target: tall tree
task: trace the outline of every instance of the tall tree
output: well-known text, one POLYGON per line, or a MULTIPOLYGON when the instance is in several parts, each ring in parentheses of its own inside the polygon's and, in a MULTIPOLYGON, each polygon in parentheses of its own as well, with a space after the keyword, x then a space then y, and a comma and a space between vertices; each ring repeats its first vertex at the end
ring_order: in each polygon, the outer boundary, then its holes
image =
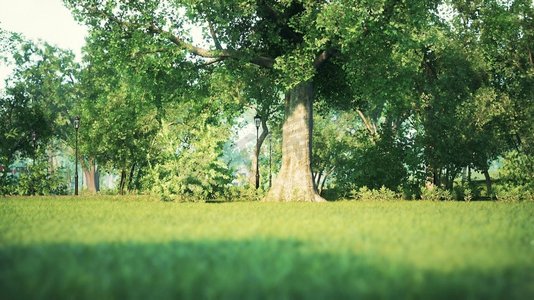
MULTIPOLYGON (((237 69, 245 65, 252 64, 262 68, 274 69, 277 74, 277 82, 285 91, 285 116, 283 128, 282 167, 266 199, 273 201, 324 201, 318 194, 312 175, 311 162, 311 149, 314 91, 314 79, 329 80, 320 73, 320 67, 335 56, 339 65, 350 64, 353 71, 363 67, 354 65, 353 54, 369 53, 373 50, 387 49, 381 52, 387 56, 392 47, 407 41, 412 32, 427 22, 427 17, 436 4, 433 0, 417 3, 393 0, 352 2, 354 1, 282 1, 252 0, 216 2, 204 0, 192 1, 145 1, 141 2, 101 1, 82 1, 64 0, 80 19, 93 28, 107 28, 118 34, 133 36, 144 34, 159 42, 162 48, 174 48, 179 52, 192 54, 199 65, 218 64, 226 68, 237 69), (201 25, 205 30, 205 35, 209 42, 206 47, 195 46, 186 35, 187 27, 191 24, 201 25)), ((377 66, 388 60, 376 61, 377 66)), ((366 75, 353 73, 361 78, 366 75)))
MULTIPOLYGON (((1 91, 0 100, 0 163, 6 172, 16 156, 29 157, 35 157, 37 148, 44 150, 52 146, 54 141, 64 141, 68 138, 69 126, 69 114, 73 106, 74 87, 79 67, 72 52, 63 50, 48 44, 33 43, 24 39, 21 35, 2 31, 0 35, 2 39, 1 44, 5 61, 13 67, 13 72, 7 80, 5 90, 1 91)), ((7 173, 4 173, 0 180, 7 180, 7 173)))

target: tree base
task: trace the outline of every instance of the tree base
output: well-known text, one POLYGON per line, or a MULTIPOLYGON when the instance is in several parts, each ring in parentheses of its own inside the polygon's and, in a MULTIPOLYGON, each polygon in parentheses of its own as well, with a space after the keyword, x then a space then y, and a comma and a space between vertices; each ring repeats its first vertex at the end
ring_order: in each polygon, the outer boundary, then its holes
POLYGON ((311 190, 301 187, 290 186, 286 186, 282 183, 277 185, 273 185, 273 187, 264 198, 261 202, 326 202, 326 200, 319 195, 315 190, 311 190))
POLYGON ((313 179, 311 166, 313 114, 313 90, 311 82, 305 82, 296 86, 286 94, 285 113, 285 118, 282 130, 282 165, 280 171, 269 192, 263 201, 276 202, 291 202, 295 201, 304 202, 325 202, 326 200, 319 195, 313 179))

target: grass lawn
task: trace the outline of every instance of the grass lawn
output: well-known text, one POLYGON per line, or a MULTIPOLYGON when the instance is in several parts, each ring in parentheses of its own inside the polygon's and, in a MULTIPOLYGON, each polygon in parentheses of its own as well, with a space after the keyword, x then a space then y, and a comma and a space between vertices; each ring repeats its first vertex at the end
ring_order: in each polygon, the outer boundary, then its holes
POLYGON ((76 199, 68 198, 0 198, 0 299, 60 299, 64 298, 87 299, 133 298, 144 299, 251 299, 260 298, 279 299, 300 298, 311 299, 372 298, 401 299, 407 298, 432 299, 534 299, 534 203, 392 201, 388 202, 344 202, 313 204, 301 203, 224 203, 220 204, 155 202, 143 198, 83 197, 76 199))

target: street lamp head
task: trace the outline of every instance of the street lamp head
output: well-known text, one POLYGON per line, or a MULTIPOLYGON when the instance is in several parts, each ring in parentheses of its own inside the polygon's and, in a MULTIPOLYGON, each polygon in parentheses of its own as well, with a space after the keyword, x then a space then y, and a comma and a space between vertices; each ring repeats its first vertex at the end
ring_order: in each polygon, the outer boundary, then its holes
POLYGON ((78 116, 77 115, 74 119, 74 125, 75 129, 79 129, 80 121, 80 117, 78 116))
POLYGON ((261 123, 261 117, 257 114, 254 118, 255 125, 257 129, 260 127, 261 123))

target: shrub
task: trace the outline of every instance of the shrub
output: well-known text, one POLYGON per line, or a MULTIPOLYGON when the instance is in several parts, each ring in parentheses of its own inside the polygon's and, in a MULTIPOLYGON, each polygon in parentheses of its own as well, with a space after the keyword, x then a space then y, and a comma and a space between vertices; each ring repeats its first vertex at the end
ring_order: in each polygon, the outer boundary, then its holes
POLYGON ((534 160, 532 156, 518 151, 511 151, 504 156, 502 170, 500 174, 502 182, 502 184, 496 188, 496 199, 502 201, 534 201, 534 174, 532 171, 534 168, 534 160))
POLYGON ((495 194, 497 200, 500 201, 512 202, 519 201, 534 201, 534 193, 528 189, 522 186, 512 186, 506 185, 498 188, 495 194))
POLYGON ((48 171, 48 166, 46 161, 41 161, 29 166, 26 173, 21 174, 16 183, 15 193, 21 195, 66 195, 68 192, 68 186, 64 174, 65 173, 64 169, 59 169, 52 173, 48 171))
POLYGON ((473 193, 471 189, 467 188, 465 188, 464 191, 463 200, 467 202, 470 202, 473 198, 473 193))
POLYGON ((152 193, 160 196, 162 201, 201 201, 215 199, 221 196, 230 185, 232 180, 232 171, 222 159, 222 147, 227 138, 227 129, 213 126, 207 126, 196 131, 197 135, 190 137, 188 143, 184 143, 174 135, 174 133, 167 124, 158 135, 159 139, 155 148, 159 150, 154 155, 156 159, 149 169, 144 184, 152 193))
POLYGON ((420 199, 421 197, 421 190, 419 182, 406 182, 398 189, 402 191, 402 198, 407 200, 411 200, 420 199))
POLYGON ((447 190, 445 190, 435 186, 430 186, 432 187, 422 187, 421 190, 421 199, 423 200, 436 201, 449 201, 453 200, 453 197, 451 193, 447 190))
POLYGON ((459 201, 464 200, 462 201, 470 202, 473 198, 474 195, 472 190, 468 187, 460 186, 455 186, 453 191, 454 195, 454 199, 458 200, 459 201))
POLYGON ((365 186, 363 186, 357 191, 355 190, 351 191, 351 198, 356 200, 369 201, 384 201, 391 200, 400 199, 400 196, 393 191, 383 186, 379 189, 375 189, 371 190, 365 186))
POLYGON ((504 156, 502 169, 500 175, 501 180, 505 183, 504 189, 507 190, 513 191, 515 187, 520 187, 520 190, 534 192, 534 171, 534 158, 530 155, 525 154, 517 151, 511 151, 504 156))
POLYGON ((231 186, 226 189, 222 194, 220 198, 224 201, 234 202, 241 201, 245 202, 248 201, 260 201, 263 197, 265 193, 262 189, 256 190, 252 185, 248 185, 244 186, 231 186))

